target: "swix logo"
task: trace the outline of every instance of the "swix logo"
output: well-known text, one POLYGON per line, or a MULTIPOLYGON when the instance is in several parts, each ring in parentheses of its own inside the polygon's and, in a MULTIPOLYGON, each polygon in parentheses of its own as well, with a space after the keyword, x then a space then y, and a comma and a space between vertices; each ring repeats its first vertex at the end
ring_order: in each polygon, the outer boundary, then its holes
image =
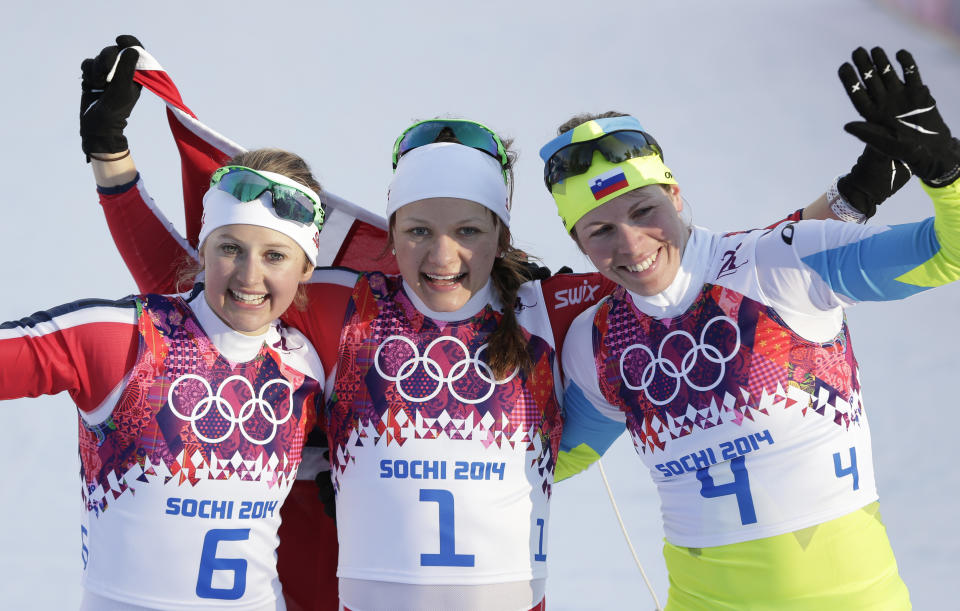
POLYGON ((739 268, 743 266, 746 262, 737 263, 735 258, 736 252, 742 244, 741 242, 734 250, 727 250, 723 255, 724 260, 716 279, 735 273, 739 268))
POLYGON ((557 302, 553 309, 558 309, 570 305, 593 302, 595 293, 600 289, 600 285, 590 285, 588 280, 584 280, 583 285, 558 291, 555 294, 557 302))

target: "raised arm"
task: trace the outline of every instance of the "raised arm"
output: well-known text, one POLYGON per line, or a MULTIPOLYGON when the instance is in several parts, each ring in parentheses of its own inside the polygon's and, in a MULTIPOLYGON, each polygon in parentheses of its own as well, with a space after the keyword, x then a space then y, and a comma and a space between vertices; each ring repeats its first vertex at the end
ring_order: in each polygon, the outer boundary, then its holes
POLYGON ((902 82, 881 48, 874 48, 871 54, 861 47, 853 52, 853 65, 846 63, 839 70, 840 79, 863 121, 849 123, 844 128, 884 155, 899 158, 916 174, 933 201, 935 216, 922 222, 896 226, 869 228, 811 224, 783 229, 791 235, 767 235, 757 243, 758 270, 767 296, 795 313, 812 306, 821 310, 834 309, 857 302, 898 299, 960 279, 960 142, 952 137, 920 75, 912 56, 904 50, 897 53, 904 77, 902 82), (789 290, 798 285, 808 286, 808 292, 789 290))
POLYGON ((883 49, 875 46, 869 55, 864 48, 855 49, 852 56, 856 69, 849 63, 844 63, 837 72, 851 101, 864 120, 848 123, 844 129, 881 153, 904 162, 923 183, 934 204, 935 216, 932 222, 919 225, 910 243, 904 243, 903 248, 918 251, 918 261, 896 277, 895 281, 911 293, 957 280, 960 275, 960 141, 954 138, 937 109, 935 100, 922 80, 914 58, 904 49, 895 55, 902 68, 903 81, 891 65, 883 49))
POLYGON ((189 283, 179 287, 177 277, 180 266, 195 257, 195 253, 154 204, 144 187, 132 158, 124 132, 128 118, 140 95, 141 87, 134 79, 140 43, 134 36, 124 35, 116 38, 117 44, 105 48, 95 57, 82 61, 82 88, 80 118, 80 130, 83 150, 91 166, 108 225, 117 248, 142 292, 170 293, 188 289, 189 283))
POLYGON ((586 469, 600 458, 613 443, 625 431, 625 415, 616 407, 609 404, 601 393, 598 382, 593 345, 594 319, 598 309, 596 305, 580 313, 571 324, 562 349, 562 367, 566 376, 564 392, 564 426, 555 471, 555 481, 561 481, 586 469))

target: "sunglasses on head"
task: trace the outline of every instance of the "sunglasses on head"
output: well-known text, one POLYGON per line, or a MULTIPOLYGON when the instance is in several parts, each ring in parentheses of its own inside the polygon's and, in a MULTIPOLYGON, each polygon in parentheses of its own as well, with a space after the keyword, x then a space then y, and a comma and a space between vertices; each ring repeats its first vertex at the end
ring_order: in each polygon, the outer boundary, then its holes
POLYGON ((504 146, 496 133, 480 123, 467 120, 453 119, 431 119, 414 124, 405 130, 395 141, 392 161, 394 170, 400 158, 409 151, 439 141, 446 141, 443 136, 450 138, 463 145, 482 151, 497 160, 505 171, 508 165, 508 159, 504 146))
POLYGON ((593 140, 573 143, 564 146, 551 155, 544 167, 544 180, 548 189, 569 177, 579 175, 588 171, 592 164, 594 152, 599 152, 610 163, 620 163, 630 159, 654 155, 662 157, 661 149, 653 137, 643 131, 623 130, 605 134, 593 140))
POLYGON ((211 178, 210 187, 226 192, 241 202, 247 202, 255 200, 269 190, 274 211, 281 218, 305 224, 314 224, 320 229, 323 225, 325 215, 321 203, 314 195, 296 187, 278 182, 250 168, 242 166, 224 166, 215 171, 211 178))

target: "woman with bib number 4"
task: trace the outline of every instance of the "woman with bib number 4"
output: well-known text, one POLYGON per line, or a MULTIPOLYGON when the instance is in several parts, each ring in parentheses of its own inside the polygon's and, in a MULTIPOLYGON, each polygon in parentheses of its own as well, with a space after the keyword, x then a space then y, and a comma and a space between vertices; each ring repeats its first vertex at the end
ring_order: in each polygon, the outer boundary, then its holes
POLYGON ((845 128, 881 153, 903 162, 921 179, 934 204, 935 216, 919 223, 890 227, 816 221, 786 223, 769 230, 724 235, 681 222, 679 188, 664 164, 659 147, 638 145, 628 158, 607 160, 602 140, 623 129, 639 140, 647 136, 632 116, 595 119, 561 127, 561 135, 542 149, 546 179, 568 231, 601 272, 620 286, 610 297, 581 315, 572 325, 564 349, 566 422, 557 479, 571 475, 597 458, 626 427, 660 494, 666 538, 664 553, 670 578, 668 609, 908 609, 910 603, 879 515, 867 421, 844 308, 858 302, 899 299, 960 278, 960 145, 951 136, 907 51, 896 54, 905 75, 902 82, 881 48, 869 53, 859 48, 839 72, 862 121, 845 128), (602 198, 593 198, 591 186, 617 175, 618 186, 602 198))

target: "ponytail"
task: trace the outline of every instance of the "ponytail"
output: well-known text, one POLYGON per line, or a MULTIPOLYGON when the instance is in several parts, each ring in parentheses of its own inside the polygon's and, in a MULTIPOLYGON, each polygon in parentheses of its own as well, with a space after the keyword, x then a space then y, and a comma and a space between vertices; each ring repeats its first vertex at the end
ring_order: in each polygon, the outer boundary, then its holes
POLYGON ((522 331, 516 316, 516 305, 519 288, 529 277, 525 275, 523 264, 527 258, 525 254, 512 246, 509 230, 498 218, 499 234, 498 247, 501 254, 495 261, 491 274, 492 284, 503 306, 502 318, 496 329, 489 337, 488 359, 496 380, 506 379, 517 369, 527 373, 532 369, 532 362, 527 347, 528 342, 522 331))

